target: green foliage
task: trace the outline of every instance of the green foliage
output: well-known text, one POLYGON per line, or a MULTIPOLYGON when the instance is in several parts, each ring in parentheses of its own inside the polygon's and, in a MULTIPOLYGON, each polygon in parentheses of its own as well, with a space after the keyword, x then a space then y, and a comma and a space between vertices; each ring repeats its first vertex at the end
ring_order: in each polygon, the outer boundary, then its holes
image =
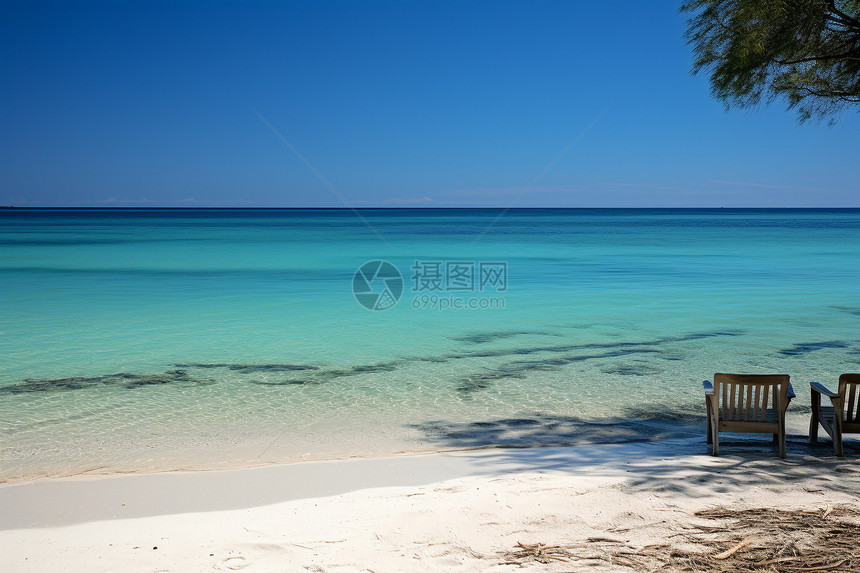
POLYGON ((763 99, 768 103, 779 98, 785 99, 789 109, 797 109, 800 121, 827 119, 832 125, 844 109, 860 110, 860 0, 685 0, 679 10, 690 14, 686 36, 694 51, 693 74, 708 71, 713 95, 728 107, 756 107, 763 99))

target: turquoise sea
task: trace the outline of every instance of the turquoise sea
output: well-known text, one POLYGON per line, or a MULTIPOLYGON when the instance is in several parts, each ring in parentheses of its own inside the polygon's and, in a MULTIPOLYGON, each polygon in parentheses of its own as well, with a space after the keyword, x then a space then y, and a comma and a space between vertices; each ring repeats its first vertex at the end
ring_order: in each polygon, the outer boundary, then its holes
POLYGON ((564 444, 703 435, 704 410, 701 381, 717 371, 790 373, 798 396, 789 411, 789 431, 806 432, 810 380, 834 384, 840 372, 860 371, 860 210, 511 209, 274 210, 62 210, 0 209, 0 482, 72 474, 233 467, 288 461, 494 445, 564 444))

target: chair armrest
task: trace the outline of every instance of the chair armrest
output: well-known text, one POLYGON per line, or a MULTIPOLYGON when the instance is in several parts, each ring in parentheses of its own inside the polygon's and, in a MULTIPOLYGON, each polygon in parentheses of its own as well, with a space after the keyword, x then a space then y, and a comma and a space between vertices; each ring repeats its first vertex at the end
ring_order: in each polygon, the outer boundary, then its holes
POLYGON ((704 390, 706 395, 712 395, 714 394, 714 390, 713 386, 711 382, 707 380, 704 380, 703 383, 704 390))
POLYGON ((817 392, 830 398, 838 398, 840 394, 831 392, 825 387, 820 383, 816 382, 809 383, 813 392, 817 392))

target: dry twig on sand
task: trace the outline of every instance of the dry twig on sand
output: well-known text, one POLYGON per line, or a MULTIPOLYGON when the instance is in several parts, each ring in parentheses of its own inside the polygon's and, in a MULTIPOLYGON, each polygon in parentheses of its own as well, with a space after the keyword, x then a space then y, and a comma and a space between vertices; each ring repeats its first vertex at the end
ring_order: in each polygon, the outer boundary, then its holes
POLYGON ((555 561, 569 561, 570 553, 566 550, 558 546, 549 546, 540 543, 534 544, 524 544, 519 542, 514 550, 510 551, 505 554, 506 561, 501 564, 511 564, 522 565, 531 562, 536 562, 546 564, 555 561))
POLYGON ((695 516, 708 522, 691 525, 681 534, 671 536, 682 538, 681 542, 659 543, 637 548, 624 541, 600 537, 594 537, 562 546, 548 546, 540 543, 529 545, 518 543, 518 549, 503 554, 503 564, 550 563, 554 561, 573 562, 591 566, 610 566, 613 570, 687 572, 814 573, 821 572, 860 573, 860 507, 846 506, 829 506, 824 510, 780 510, 767 508, 739 510, 720 508, 697 512, 695 516))

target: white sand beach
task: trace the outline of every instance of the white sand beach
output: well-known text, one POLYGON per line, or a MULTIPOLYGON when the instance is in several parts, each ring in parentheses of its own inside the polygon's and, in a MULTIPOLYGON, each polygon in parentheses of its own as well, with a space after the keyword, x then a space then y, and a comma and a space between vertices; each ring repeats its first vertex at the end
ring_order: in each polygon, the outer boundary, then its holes
MULTIPOLYGON (((730 534, 711 533, 705 544, 691 545, 689 533, 704 520, 693 513, 709 508, 803 510, 831 519, 840 515, 834 508, 860 509, 860 469, 857 444, 846 441, 846 458, 834 458, 828 442, 809 447, 799 436, 789 441, 788 459, 781 461, 768 441, 723 442, 724 456, 710 457, 702 439, 559 448, 497 449, 386 458, 303 463, 218 472, 184 472, 57 479, 0 487, 0 544, 4 571, 40 572, 147 571, 438 571, 599 570, 611 571, 650 570, 645 554, 657 547, 668 557, 673 546, 713 554, 734 544, 730 534)), ((762 550, 775 542, 759 535, 736 552, 726 563, 754 548, 762 550)), ((651 570, 671 570, 654 557, 651 570)), ((796 542, 791 551, 803 551, 796 542)))

